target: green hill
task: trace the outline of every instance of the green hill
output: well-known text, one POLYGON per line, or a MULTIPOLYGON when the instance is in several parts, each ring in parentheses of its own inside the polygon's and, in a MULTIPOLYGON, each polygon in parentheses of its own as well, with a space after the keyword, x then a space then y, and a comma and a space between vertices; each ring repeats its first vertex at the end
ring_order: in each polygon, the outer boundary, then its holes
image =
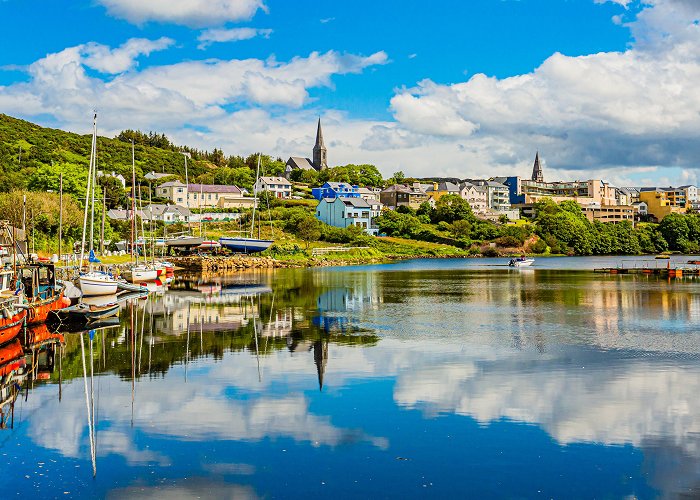
MULTIPOLYGON (((56 129, 45 128, 23 120, 0 114, 0 191, 4 192, 28 188, 33 174, 41 167, 54 166, 72 170, 78 167, 87 169, 90 154, 91 136, 72 133, 56 129)), ((137 180, 143 180, 143 175, 151 171, 170 173, 184 176, 184 159, 174 146, 162 148, 137 143, 135 150, 137 180)), ((131 144, 114 138, 98 137, 98 169, 120 173, 127 179, 131 179, 131 144)), ((213 165, 207 161, 197 160, 196 153, 188 164, 189 173, 192 178, 209 171, 213 165)))

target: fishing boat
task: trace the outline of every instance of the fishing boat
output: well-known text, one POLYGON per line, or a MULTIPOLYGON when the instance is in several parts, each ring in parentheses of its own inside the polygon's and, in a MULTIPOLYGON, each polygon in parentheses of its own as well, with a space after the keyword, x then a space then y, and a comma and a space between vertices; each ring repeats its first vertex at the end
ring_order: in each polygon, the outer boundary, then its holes
POLYGON ((18 297, 4 298, 0 300, 0 345, 4 344, 16 338, 25 323, 26 318, 28 313, 27 309, 18 307, 18 297))
POLYGON ((533 258, 522 257, 518 257, 510 260, 508 264, 509 267, 528 267, 533 265, 535 261, 533 258))
POLYGON ((236 253, 242 253, 246 254, 262 252, 271 246, 274 241, 270 240, 260 239, 258 233, 258 238, 253 238, 253 234, 255 225, 255 217, 257 202, 257 189, 260 172, 260 167, 261 157, 259 154, 257 166, 254 194, 256 201, 253 205, 252 212, 252 218, 250 232, 248 237, 222 237, 218 239, 222 247, 236 253))
POLYGON ((16 287, 14 281, 14 272, 10 269, 0 269, 0 345, 8 342, 14 339, 20 332, 27 316, 28 308, 20 305, 20 297, 16 292, 16 287))
POLYGON ((28 325, 43 323, 51 312, 65 308, 70 305, 71 300, 63 296, 64 286, 55 278, 55 266, 51 263, 29 263, 18 267, 20 290, 24 295, 29 310, 27 320, 28 325))

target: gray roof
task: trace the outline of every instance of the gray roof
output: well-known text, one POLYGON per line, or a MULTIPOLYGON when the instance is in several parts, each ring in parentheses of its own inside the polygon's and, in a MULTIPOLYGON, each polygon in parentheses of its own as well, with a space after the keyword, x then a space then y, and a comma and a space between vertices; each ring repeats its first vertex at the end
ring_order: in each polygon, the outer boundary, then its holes
POLYGON ((242 194, 240 188, 234 185, 219 185, 197 184, 188 184, 188 190, 193 193, 203 192, 210 193, 238 194, 242 194))
POLYGON ((352 206, 356 208, 371 208, 371 206, 365 199, 361 198, 335 198, 342 200, 346 206, 352 206))
POLYGON ((166 182, 158 186, 159 187, 183 187, 186 185, 177 179, 176 181, 172 181, 166 182))
POLYGON ((164 173, 157 173, 154 171, 152 171, 148 173, 143 176, 147 179, 151 179, 156 180, 160 179, 174 175, 178 175, 176 174, 164 173))
POLYGON ((286 164, 288 166, 294 169, 295 168, 307 170, 316 170, 313 165, 311 160, 309 158, 297 157, 290 157, 286 164))

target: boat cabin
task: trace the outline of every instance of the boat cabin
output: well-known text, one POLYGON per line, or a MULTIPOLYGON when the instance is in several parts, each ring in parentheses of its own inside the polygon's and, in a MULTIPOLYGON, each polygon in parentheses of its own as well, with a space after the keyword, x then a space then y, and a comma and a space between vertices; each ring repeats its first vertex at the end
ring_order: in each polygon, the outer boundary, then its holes
POLYGON ((54 296, 56 292, 56 285, 55 268, 54 264, 48 263, 36 263, 24 265, 20 268, 20 278, 24 291, 26 297, 30 300, 45 300, 54 296))

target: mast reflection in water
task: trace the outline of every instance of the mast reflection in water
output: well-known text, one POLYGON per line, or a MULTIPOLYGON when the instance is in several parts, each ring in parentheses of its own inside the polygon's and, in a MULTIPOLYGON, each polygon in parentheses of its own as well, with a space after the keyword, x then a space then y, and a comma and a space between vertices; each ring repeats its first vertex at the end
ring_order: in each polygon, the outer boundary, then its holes
POLYGON ((2 486, 7 494, 30 491, 41 497, 68 496, 343 496, 601 497, 697 495, 700 482, 700 390, 699 345, 700 296, 692 279, 669 282, 646 276, 602 276, 571 271, 514 272, 464 268, 461 262, 444 261, 422 270, 405 265, 342 269, 288 270, 223 278, 179 280, 144 299, 124 303, 118 322, 82 332, 57 333, 40 326, 0 350, 2 486))

